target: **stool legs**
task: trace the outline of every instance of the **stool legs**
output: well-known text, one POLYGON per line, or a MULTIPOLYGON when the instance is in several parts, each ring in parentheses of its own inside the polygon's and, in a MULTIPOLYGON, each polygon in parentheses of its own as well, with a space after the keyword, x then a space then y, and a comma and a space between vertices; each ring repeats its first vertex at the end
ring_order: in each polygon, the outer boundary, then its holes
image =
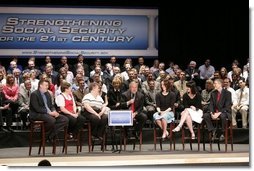
MULTIPOLYGON (((175 123, 174 122, 170 122, 172 123, 169 123, 169 136, 170 146, 170 150, 172 150, 172 142, 173 144, 173 148, 175 151, 175 140, 174 135, 172 131, 175 127, 175 123)), ((154 136, 154 150, 156 151, 157 138, 158 140, 159 138, 160 144, 160 148, 162 151, 162 138, 157 136, 157 128, 160 128, 156 125, 158 124, 155 124, 153 125, 154 129, 153 128, 154 136)))
MULTIPOLYGON (((139 151, 141 151, 143 139, 142 141, 143 134, 142 132, 142 128, 140 128, 139 133, 138 137, 139 135, 139 151)), ((124 151, 126 151, 126 146, 128 137, 127 136, 126 130, 123 128, 124 129, 123 133, 124 131, 123 135, 124 133, 124 139, 123 137, 124 145, 124 151)), ((136 138, 132 138, 133 142, 133 150, 135 150, 136 145, 136 141, 137 139, 136 138)))
MULTIPOLYGON (((197 137, 198 147, 198 151, 200 151, 200 142, 201 136, 200 129, 202 126, 201 127, 199 123, 198 125, 197 123, 197 137)), ((182 133, 182 142, 183 150, 185 150, 185 129, 183 125, 182 127, 182 131, 181 129, 182 133)), ((192 139, 190 135, 190 148, 192 151, 192 142, 196 139, 192 139)), ((205 145, 203 142, 203 147, 205 150, 205 145)), ((201 124, 202 125, 202 122, 201 124)))
MULTIPOLYGON (((232 124, 230 120, 227 120, 225 124, 225 126, 224 131, 225 129, 224 135, 225 141, 224 139, 225 147, 225 152, 227 152, 228 139, 230 136, 231 150, 232 152, 233 150, 233 135, 232 124)), ((214 151, 212 149, 212 137, 210 133, 209 134, 210 150, 210 151, 214 151)), ((218 145, 218 149, 220 152, 220 141, 219 138, 217 143, 218 145)), ((216 124, 217 126, 219 121, 219 120, 215 120, 216 124)))
POLYGON ((143 135, 142 128, 140 129, 139 140, 139 151, 141 151, 142 143, 143 138, 142 140, 143 135))
MULTIPOLYGON (((81 134, 82 130, 79 130, 76 136, 77 137, 73 137, 75 138, 70 141, 76 141, 76 151, 78 154, 80 150, 81 153, 81 146, 82 148, 81 139, 81 134)), ((69 128, 65 127, 64 130, 64 140, 62 152, 62 153, 66 152, 64 153, 67 154, 67 147, 68 143, 67 145, 68 139, 68 133, 67 129, 69 128)))
POLYGON ((43 149, 43 156, 45 156, 45 138, 46 140, 45 131, 45 126, 43 121, 33 121, 35 122, 31 122, 30 128, 29 141, 29 156, 31 155, 32 147, 34 140, 34 136, 35 130, 34 130, 36 125, 38 125, 40 128, 40 144, 38 152, 39 155, 41 151, 41 146, 43 149))
POLYGON ((172 121, 172 123, 170 123, 170 150, 172 150, 172 142, 173 144, 173 148, 175 151, 175 140, 174 135, 172 131, 175 127, 175 125, 172 121))
POLYGON ((92 142, 92 136, 91 129, 91 125, 92 124, 88 123, 88 148, 89 152, 91 152, 92 142))

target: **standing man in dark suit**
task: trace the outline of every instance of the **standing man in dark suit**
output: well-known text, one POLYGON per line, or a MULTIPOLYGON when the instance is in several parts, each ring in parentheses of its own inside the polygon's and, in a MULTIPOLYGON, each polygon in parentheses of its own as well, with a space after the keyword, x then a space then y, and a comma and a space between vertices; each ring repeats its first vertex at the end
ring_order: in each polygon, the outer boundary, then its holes
POLYGON ((129 90, 123 93, 123 98, 122 98, 124 101, 121 105, 123 109, 128 109, 132 110, 132 117, 134 121, 134 122, 135 132, 133 132, 136 138, 138 138, 140 129, 143 127, 147 119, 147 115, 143 113, 144 99, 145 101, 144 95, 139 91, 138 90, 138 82, 136 81, 131 81, 129 85, 129 90), (138 123, 135 122, 136 120, 138 123))
POLYGON ((216 134, 216 127, 215 129, 211 121, 219 117, 221 121, 222 127, 222 133, 220 137, 221 142, 224 138, 223 134, 225 130, 225 125, 227 117, 230 121, 232 120, 231 111, 232 102, 231 97, 231 93, 228 91, 222 88, 223 81, 220 79, 216 79, 214 82, 214 86, 215 90, 211 94, 209 107, 208 112, 203 115, 205 116, 203 116, 207 126, 209 133, 212 134, 212 138, 215 138, 216 134))
POLYGON ((29 112, 29 116, 31 120, 40 120, 45 122, 45 128, 46 134, 47 134, 50 141, 55 138, 55 137, 60 131, 62 129, 66 126, 68 126, 68 118, 64 116, 59 114, 55 109, 53 104, 52 103, 51 96, 48 91, 49 84, 50 84, 48 80, 42 79, 39 81, 39 85, 38 89, 31 93, 30 99, 29 112))

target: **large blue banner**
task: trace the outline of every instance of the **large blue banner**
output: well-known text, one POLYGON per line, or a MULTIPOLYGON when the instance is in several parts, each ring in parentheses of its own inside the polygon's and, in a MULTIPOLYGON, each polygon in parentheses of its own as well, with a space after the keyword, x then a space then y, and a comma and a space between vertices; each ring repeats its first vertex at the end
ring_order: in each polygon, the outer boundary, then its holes
POLYGON ((68 9, 63 13, 64 9, 57 8, 52 15, 51 8, 45 9, 51 13, 49 15, 40 8, 27 8, 24 13, 24 8, 9 8, 12 10, 8 10, 0 6, 0 56, 17 55, 23 56, 26 55, 43 56, 48 55, 57 56, 61 55, 70 56, 74 56, 81 53, 87 56, 108 56, 112 55, 125 56, 158 56, 158 21, 157 10, 144 10, 135 11, 134 15, 131 11, 125 13, 121 12, 118 15, 116 9, 108 9, 105 13, 99 12, 96 15, 96 10, 87 13, 85 9, 80 9, 75 13, 68 13, 68 9))

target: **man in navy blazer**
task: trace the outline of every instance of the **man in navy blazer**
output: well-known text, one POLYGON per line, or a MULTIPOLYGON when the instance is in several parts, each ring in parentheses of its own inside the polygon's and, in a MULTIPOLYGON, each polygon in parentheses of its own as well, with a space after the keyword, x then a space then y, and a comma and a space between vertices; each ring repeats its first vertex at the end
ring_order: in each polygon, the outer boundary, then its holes
POLYGON ((52 102, 51 96, 48 91, 49 84, 50 84, 48 80, 40 80, 38 89, 31 93, 30 99, 29 110, 29 114, 30 120, 40 120, 45 122, 45 128, 46 134, 47 134, 50 141, 55 138, 56 135, 66 126, 68 126, 68 118, 56 112, 55 108, 52 102))
POLYGON ((222 88, 223 81, 221 79, 217 79, 214 81, 214 85, 215 89, 211 94, 209 107, 208 112, 203 115, 205 116, 203 116, 207 126, 208 130, 212 135, 212 138, 215 138, 216 132, 216 127, 215 129, 212 123, 212 121, 213 119, 220 118, 222 126, 222 133, 220 139, 221 140, 225 139, 224 138, 223 134, 225 130, 225 127, 226 119, 232 120, 231 110, 232 102, 231 97, 231 93, 225 89, 222 88))

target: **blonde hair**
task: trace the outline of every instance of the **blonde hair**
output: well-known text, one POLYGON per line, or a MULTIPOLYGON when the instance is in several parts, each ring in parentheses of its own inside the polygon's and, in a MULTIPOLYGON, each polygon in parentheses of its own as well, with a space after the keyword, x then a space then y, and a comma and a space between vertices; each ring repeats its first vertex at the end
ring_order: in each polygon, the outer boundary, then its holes
POLYGON ((112 81, 112 84, 114 88, 117 83, 121 86, 122 85, 122 81, 121 78, 118 77, 114 77, 112 81))

